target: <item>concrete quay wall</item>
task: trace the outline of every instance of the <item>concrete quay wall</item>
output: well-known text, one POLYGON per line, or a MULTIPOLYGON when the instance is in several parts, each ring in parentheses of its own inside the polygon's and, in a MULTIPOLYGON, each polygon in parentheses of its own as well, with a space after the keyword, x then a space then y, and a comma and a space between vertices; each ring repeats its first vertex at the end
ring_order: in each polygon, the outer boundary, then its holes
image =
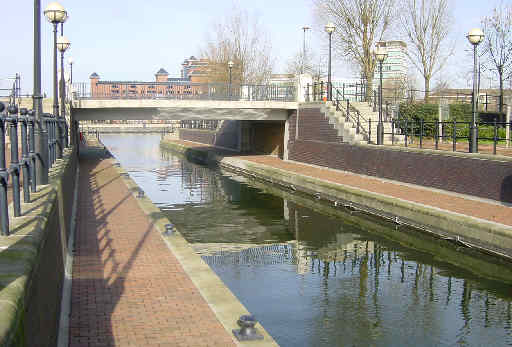
MULTIPOLYGON (((38 187, 38 191, 31 194, 31 203, 22 203, 22 216, 10 218, 10 236, 0 236, 0 346, 57 346, 59 319, 66 258, 68 251, 67 246, 71 228, 72 210, 76 180, 77 160, 76 155, 68 148, 64 153, 62 160, 58 160, 50 170, 50 179, 48 185, 38 187)), ((13 216, 11 204, 9 214, 13 216)))
POLYGON ((224 169, 232 171, 295 191, 301 192, 313 199, 325 201, 340 206, 347 206, 405 224, 413 226, 427 233, 437 237, 457 240, 459 237, 484 252, 506 258, 512 258, 512 227, 416 203, 344 185, 321 180, 313 177, 297 174, 280 169, 234 157, 223 157, 218 155, 213 151, 208 151, 204 148, 191 148, 172 141, 163 140, 160 145, 164 148, 176 151, 197 162, 216 165, 224 169))

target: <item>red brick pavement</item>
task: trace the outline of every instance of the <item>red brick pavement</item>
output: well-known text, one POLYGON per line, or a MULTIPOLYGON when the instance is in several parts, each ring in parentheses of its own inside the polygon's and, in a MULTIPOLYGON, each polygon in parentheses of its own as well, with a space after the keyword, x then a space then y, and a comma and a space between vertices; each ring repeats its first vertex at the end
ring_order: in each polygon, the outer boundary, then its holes
POLYGON ((175 257, 166 246, 130 193, 114 167, 112 159, 101 159, 90 150, 82 149, 80 161, 79 202, 76 241, 76 249, 73 268, 72 301, 70 324, 70 346, 227 346, 234 345, 233 340, 217 319, 175 257))
MULTIPOLYGON (((297 173, 335 183, 338 183, 365 190, 401 199, 434 207, 507 225, 512 225, 512 207, 507 206, 497 203, 486 202, 482 199, 473 199, 447 192, 439 191, 435 191, 427 188, 411 186, 371 177, 363 176, 351 173, 308 165, 295 162, 285 161, 273 156, 267 156, 260 155, 256 156, 241 156, 237 158, 267 165, 294 173, 297 173)), ((181 140, 174 141, 188 147, 208 147, 210 146, 202 144, 181 140)), ((235 156, 234 152, 219 150, 220 154, 235 156)))

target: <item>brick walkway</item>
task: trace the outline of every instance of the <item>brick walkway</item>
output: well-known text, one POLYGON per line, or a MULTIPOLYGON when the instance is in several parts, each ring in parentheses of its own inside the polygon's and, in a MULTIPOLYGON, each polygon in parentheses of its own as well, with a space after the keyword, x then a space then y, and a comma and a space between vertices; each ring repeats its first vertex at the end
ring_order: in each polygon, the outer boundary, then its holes
POLYGON ((112 159, 102 159, 98 151, 82 149, 80 161, 79 204, 76 237, 76 249, 73 268, 72 301, 70 324, 70 346, 234 346, 233 340, 217 319, 179 263, 152 226, 114 167, 112 159))
MULTIPOLYGON (((393 183, 388 180, 384 180, 350 173, 293 162, 284 161, 272 156, 241 156, 237 158, 267 165, 292 172, 321 179, 327 181, 338 183, 393 197, 434 207, 507 225, 512 225, 512 207, 506 206, 498 203, 486 202, 482 199, 474 199, 460 195, 456 195, 448 192, 436 191, 426 188, 409 186, 398 182, 393 183)), ((175 141, 189 147, 204 147, 208 145, 179 140, 175 141)), ((234 152, 219 150, 211 148, 215 151, 225 155, 235 156, 234 152)))

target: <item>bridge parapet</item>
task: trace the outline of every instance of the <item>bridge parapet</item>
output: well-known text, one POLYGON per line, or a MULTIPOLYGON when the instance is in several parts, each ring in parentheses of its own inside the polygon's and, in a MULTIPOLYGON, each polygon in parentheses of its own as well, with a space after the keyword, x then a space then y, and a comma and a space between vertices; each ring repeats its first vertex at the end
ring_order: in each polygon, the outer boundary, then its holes
POLYGON ((167 82, 152 82, 149 84, 146 82, 129 82, 125 83, 103 82, 96 83, 73 83, 73 91, 72 95, 74 100, 88 99, 128 99, 132 100, 151 99, 186 100, 208 100, 231 101, 275 101, 292 102, 297 101, 297 87, 294 85, 289 85, 267 84, 263 85, 241 84, 209 83, 203 83, 171 84, 167 82))

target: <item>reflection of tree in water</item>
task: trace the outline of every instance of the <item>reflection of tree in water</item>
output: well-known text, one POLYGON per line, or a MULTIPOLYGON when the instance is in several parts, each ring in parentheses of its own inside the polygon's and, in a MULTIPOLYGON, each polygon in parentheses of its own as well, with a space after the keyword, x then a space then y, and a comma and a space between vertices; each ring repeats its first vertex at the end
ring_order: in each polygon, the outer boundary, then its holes
MULTIPOLYGON (((492 344, 494 337, 508 338, 505 344, 512 343, 510 288, 495 282, 469 278, 454 274, 456 270, 436 261, 433 257, 414 253, 395 245, 366 239, 359 234, 333 231, 351 229, 340 221, 319 223, 312 211, 302 210, 295 214, 298 207, 288 202, 291 228, 299 239, 282 244, 260 245, 237 251, 214 249, 202 258, 213 268, 234 267, 246 272, 249 266, 265 266, 288 265, 294 268, 298 276, 305 276, 318 285, 312 296, 300 297, 309 303, 296 303, 312 309, 310 323, 313 327, 308 338, 312 345, 342 345, 410 345, 411 340, 420 345, 453 344, 492 344), (480 283, 479 289, 474 283, 480 283)), ((254 294, 265 290, 254 283, 254 294)))

